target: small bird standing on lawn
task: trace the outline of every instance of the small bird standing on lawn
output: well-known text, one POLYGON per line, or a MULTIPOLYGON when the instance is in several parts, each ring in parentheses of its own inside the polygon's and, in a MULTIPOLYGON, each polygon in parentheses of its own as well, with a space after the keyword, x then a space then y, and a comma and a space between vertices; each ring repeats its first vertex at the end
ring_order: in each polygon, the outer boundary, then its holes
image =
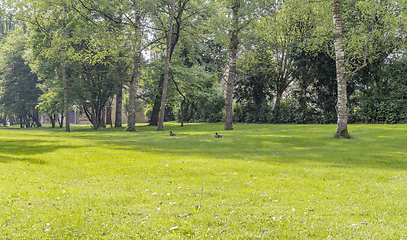
POLYGON ((170 132, 170 136, 176 136, 176 134, 174 132, 173 134, 171 130, 170 132))
POLYGON ((218 134, 217 132, 215 135, 215 138, 222 138, 223 136, 218 134))

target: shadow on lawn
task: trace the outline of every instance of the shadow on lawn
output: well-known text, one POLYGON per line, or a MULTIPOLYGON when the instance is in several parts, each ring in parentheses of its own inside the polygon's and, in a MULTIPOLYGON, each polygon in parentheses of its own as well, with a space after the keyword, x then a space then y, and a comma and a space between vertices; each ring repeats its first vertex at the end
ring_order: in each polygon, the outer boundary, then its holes
POLYGON ((39 159, 27 158, 22 158, 6 156, 1 156, 0 154, 0 163, 9 163, 18 161, 25 162, 31 164, 38 164, 43 165, 47 164, 47 162, 43 160, 39 159))
POLYGON ((345 139, 339 140, 332 138, 320 133, 314 135, 309 133, 296 134, 263 132, 258 135, 243 135, 235 134, 218 139, 208 134, 197 135, 195 131, 192 135, 184 134, 180 134, 176 137, 164 136, 157 138, 149 136, 140 136, 140 139, 135 138, 131 139, 118 139, 106 141, 106 144, 114 145, 115 149, 139 151, 147 151, 154 150, 154 155, 161 155, 166 158, 169 155, 178 155, 182 157, 190 157, 195 156, 218 160, 229 159, 247 161, 260 161, 272 164, 297 164, 312 165, 327 164, 332 167, 345 168, 355 167, 407 170, 407 151, 399 143, 400 141, 383 142, 380 138, 375 140, 353 139, 349 140, 345 139))
MULTIPOLYGON (((328 164, 329 166, 346 168, 355 167, 407 170, 407 152, 404 145, 407 141, 406 135, 383 131, 377 126, 370 127, 362 126, 363 133, 354 126, 356 134, 359 138, 338 140, 333 138, 333 126, 321 125, 237 125, 235 130, 229 132, 218 130, 224 127, 220 124, 201 124, 192 126, 187 125, 183 129, 175 125, 168 125, 165 131, 156 131, 156 126, 138 126, 136 133, 125 132, 123 128, 107 128, 96 131, 88 127, 79 127, 71 133, 64 133, 60 130, 51 129, 46 131, 59 132, 55 137, 69 138, 73 140, 83 139, 88 140, 89 146, 107 146, 112 149, 140 152, 147 152, 165 158, 169 155, 184 157, 199 157, 216 160, 224 160, 259 161, 271 164, 288 164, 311 165, 328 164), (216 131, 225 136, 219 140, 213 137, 216 131), (170 129, 178 135, 174 137, 169 136, 170 129), (383 138, 387 136, 393 139, 383 138)), ((50 142, 41 141, 41 146, 34 140, 25 140, 1 142, 0 155, 14 155, 18 154, 25 155, 49 152, 69 146, 54 145, 50 142)), ((39 136, 43 133, 35 133, 39 136)))
MULTIPOLYGON (((42 154, 55 151, 62 148, 67 148, 68 146, 63 146, 59 145, 54 142, 50 141, 46 141, 38 139, 39 140, 24 140, 18 139, 20 140, 4 140, 0 141, 0 162, 6 163, 14 161, 24 161, 29 162, 35 164, 46 164, 46 161, 30 158, 24 157, 22 156, 42 154)), ((75 147, 69 146, 69 148, 73 148, 75 147)))

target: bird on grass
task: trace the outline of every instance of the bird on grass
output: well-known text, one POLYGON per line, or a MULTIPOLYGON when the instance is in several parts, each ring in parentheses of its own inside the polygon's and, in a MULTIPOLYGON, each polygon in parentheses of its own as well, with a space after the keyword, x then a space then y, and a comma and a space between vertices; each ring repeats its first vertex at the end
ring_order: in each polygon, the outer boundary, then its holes
POLYGON ((173 134, 171 130, 170 132, 170 136, 176 136, 176 134, 174 132, 173 134))
POLYGON ((215 135, 215 138, 222 138, 223 136, 218 134, 217 132, 215 135))

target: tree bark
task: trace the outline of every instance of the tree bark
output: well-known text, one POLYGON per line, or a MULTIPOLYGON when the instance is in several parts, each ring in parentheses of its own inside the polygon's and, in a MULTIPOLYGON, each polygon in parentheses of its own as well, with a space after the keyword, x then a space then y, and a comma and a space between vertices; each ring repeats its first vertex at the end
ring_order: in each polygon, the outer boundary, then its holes
POLYGON ((141 34, 140 25, 141 20, 140 9, 137 9, 135 13, 135 17, 136 19, 134 25, 133 25, 135 29, 136 35, 136 43, 135 56, 134 54, 132 73, 130 82, 129 103, 129 116, 128 123, 129 125, 128 129, 132 132, 136 131, 135 127, 136 119, 136 94, 139 76, 140 72, 141 58, 141 34))
POLYGON ((122 108, 123 90, 123 85, 121 81, 119 81, 118 84, 116 91, 116 102, 115 127, 122 127, 122 108))
POLYGON ((66 132, 70 132, 70 128, 69 115, 68 101, 67 84, 65 59, 66 49, 66 7, 65 5, 63 9, 62 22, 62 39, 62 50, 61 59, 62 75, 63 81, 64 101, 64 106, 65 112, 66 118, 65 116, 66 124, 65 122, 66 128, 66 132))
POLYGON ((181 107, 180 112, 181 110, 181 127, 183 127, 184 123, 185 114, 184 112, 184 108, 186 100, 185 98, 184 98, 181 103, 181 107))
POLYGON ((33 118, 35 119, 33 119, 35 122, 37 126, 37 127, 41 127, 41 123, 39 115, 39 113, 38 109, 35 109, 34 111, 33 118))
POLYGON ((59 118, 58 116, 58 120, 60 128, 64 127, 63 126, 64 115, 65 114, 61 113, 61 117, 59 118))
POLYGON ((55 128, 55 121, 56 115, 54 114, 50 114, 49 117, 51 122, 52 128, 55 128))
POLYGON ((23 114, 24 122, 24 123, 26 127, 26 128, 30 128, 31 127, 30 124, 30 118, 27 114, 23 114))
POLYGON ((167 35, 167 54, 165 64, 164 80, 163 85, 163 90, 161 104, 160 109, 159 120, 158 129, 156 130, 160 131, 164 130, 163 127, 164 122, 165 104, 166 100, 167 90, 169 75, 169 68, 171 52, 172 47, 171 42, 172 42, 173 24, 174 12, 175 4, 175 0, 172 0, 170 15, 169 24, 169 29, 167 35))
POLYGON ((158 92, 155 98, 152 114, 150 121, 150 125, 153 126, 158 126, 159 118, 159 114, 161 105, 162 97, 162 87, 164 80, 164 74, 161 74, 160 76, 160 80, 158 88, 158 92))
POLYGON ((20 128, 24 128, 23 121, 23 117, 21 114, 19 117, 20 124, 20 128))
POLYGON ((337 111, 337 128, 336 137, 350 138, 347 128, 348 113, 347 100, 347 92, 346 88, 347 86, 347 82, 345 68, 345 64, 344 49, 342 28, 341 5, 341 0, 333 0, 333 12, 334 34, 334 40, 336 60, 337 86, 337 93, 338 97, 336 109, 337 111))
POLYGON ((229 58, 230 56, 229 65, 229 72, 226 87, 225 115, 225 130, 233 130, 233 117, 232 113, 233 97, 233 91, 236 72, 237 50, 239 42, 238 37, 238 26, 239 22, 238 13, 240 8, 240 4, 234 0, 232 8, 233 13, 232 14, 232 24, 231 28, 229 32, 230 41, 229 46, 229 58))
POLYGON ((100 124, 100 125, 102 128, 106 128, 106 107, 103 107, 101 111, 100 124))

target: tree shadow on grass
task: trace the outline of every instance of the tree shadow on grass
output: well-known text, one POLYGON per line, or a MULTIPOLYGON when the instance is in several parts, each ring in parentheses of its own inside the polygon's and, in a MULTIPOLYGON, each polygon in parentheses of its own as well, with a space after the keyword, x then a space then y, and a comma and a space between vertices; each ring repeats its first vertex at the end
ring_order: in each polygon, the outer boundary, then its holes
MULTIPOLYGON (((127 132, 122 128, 109 128, 96 131, 86 127, 80 127, 72 133, 63 133, 59 130, 48 130, 44 133, 36 132, 35 136, 49 136, 49 131, 62 133, 54 136, 66 138, 84 140, 88 140, 89 146, 102 146, 113 149, 140 152, 152 152, 159 157, 165 158, 169 155, 175 157, 199 157, 216 160, 259 161, 272 164, 293 164, 317 166, 322 163, 326 166, 347 168, 358 167, 405 170, 407 166, 407 152, 404 145, 407 140, 404 134, 395 135, 396 132, 381 131, 381 126, 363 127, 363 132, 356 133, 359 138, 337 140, 333 138, 332 126, 316 125, 238 125, 234 131, 219 131, 221 124, 202 124, 181 128, 175 124, 166 126, 166 131, 157 131, 155 126, 138 126, 138 132, 134 133, 127 132), (215 139, 214 134, 217 131, 225 136, 220 139, 215 139), (175 137, 169 136, 169 130, 177 132, 175 137)), ((69 146, 54 145, 52 141, 46 142, 42 141, 40 146, 36 140, 1 142, 0 155, 26 155, 49 152, 69 146)), ((359 126, 355 126, 355 133, 359 126)))
POLYGON ((156 139, 152 138, 125 140, 111 140, 107 143, 116 149, 139 151, 148 151, 153 150, 155 155, 162 155, 163 158, 169 155, 178 155, 181 157, 200 157, 208 159, 221 160, 225 159, 248 161, 259 161, 271 164, 298 164, 318 166, 322 164, 327 167, 344 168, 360 167, 362 168, 407 170, 407 152, 396 143, 399 141, 385 142, 378 140, 372 142, 362 139, 338 140, 322 134, 313 135, 309 133, 299 134, 274 134, 266 133, 240 136, 240 135, 225 136, 221 139, 216 139, 208 134, 200 135, 192 134, 194 135, 181 134, 176 137, 164 136, 156 139))
POLYGON ((38 140, 5 140, 0 140, 0 162, 6 163, 13 161, 26 161, 35 164, 43 164, 47 161, 24 157, 25 156, 34 156, 38 154, 42 154, 52 152, 62 148, 76 148, 73 146, 67 146, 61 145, 51 141, 38 140))
POLYGON ((8 163, 21 161, 19 162, 25 162, 29 164, 36 164, 43 165, 47 164, 47 162, 43 160, 39 159, 28 158, 24 157, 22 158, 6 156, 0 156, 0 163, 8 163))

